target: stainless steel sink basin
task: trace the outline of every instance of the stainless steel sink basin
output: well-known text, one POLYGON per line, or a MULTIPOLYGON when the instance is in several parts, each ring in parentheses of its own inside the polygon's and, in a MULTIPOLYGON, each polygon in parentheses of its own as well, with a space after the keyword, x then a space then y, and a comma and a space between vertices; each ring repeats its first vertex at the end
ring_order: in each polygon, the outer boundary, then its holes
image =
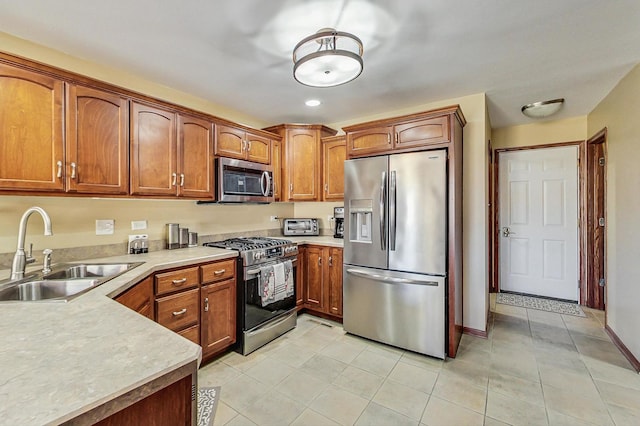
POLYGON ((25 282, 12 286, 0 291, 0 300, 5 301, 34 301, 56 299, 64 299, 96 286, 100 281, 96 279, 77 279, 75 280, 42 280, 25 282))
POLYGON ((142 264, 143 263, 84 263, 80 264, 64 263, 53 266, 53 271, 45 275, 41 273, 32 274, 18 281, 0 280, 0 301, 39 301, 43 300, 60 301, 67 301, 125 272, 142 264))

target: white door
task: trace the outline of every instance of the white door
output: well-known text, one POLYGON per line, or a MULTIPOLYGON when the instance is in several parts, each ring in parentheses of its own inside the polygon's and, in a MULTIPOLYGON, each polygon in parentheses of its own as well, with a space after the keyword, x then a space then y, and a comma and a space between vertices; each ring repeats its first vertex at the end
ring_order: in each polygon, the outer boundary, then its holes
POLYGON ((577 146, 499 152, 499 240, 500 288, 503 290, 577 301, 579 292, 578 279, 578 187, 577 146))

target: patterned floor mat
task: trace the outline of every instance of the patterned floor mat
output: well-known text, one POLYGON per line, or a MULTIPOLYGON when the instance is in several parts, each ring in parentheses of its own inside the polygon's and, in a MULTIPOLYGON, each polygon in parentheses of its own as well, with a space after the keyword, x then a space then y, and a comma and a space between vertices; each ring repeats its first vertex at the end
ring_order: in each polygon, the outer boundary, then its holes
POLYGON ((496 303, 516 306, 563 314, 586 317, 586 315, 580 306, 576 303, 565 302, 537 297, 506 293, 497 293, 496 303))

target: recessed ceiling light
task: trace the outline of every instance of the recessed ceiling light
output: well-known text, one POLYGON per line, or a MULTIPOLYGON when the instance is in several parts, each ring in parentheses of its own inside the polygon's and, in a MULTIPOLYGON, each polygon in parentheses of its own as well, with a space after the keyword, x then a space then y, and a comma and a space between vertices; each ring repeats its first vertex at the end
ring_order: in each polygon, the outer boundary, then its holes
POLYGON ((557 99, 533 103, 526 105, 521 108, 522 113, 527 116, 531 118, 542 118, 550 116, 556 113, 560 110, 564 103, 564 98, 557 99))
POLYGON ((306 101, 305 104, 306 105, 310 107, 315 107, 320 105, 321 103, 320 101, 315 99, 311 99, 306 101))

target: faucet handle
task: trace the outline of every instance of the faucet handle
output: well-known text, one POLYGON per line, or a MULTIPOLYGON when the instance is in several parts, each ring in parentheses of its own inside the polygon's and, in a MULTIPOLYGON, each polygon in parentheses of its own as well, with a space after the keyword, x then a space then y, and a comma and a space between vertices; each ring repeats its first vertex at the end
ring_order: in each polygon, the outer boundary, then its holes
POLYGON ((33 243, 30 243, 29 251, 26 256, 25 262, 26 264, 30 264, 35 262, 35 258, 32 255, 33 247, 33 243))
POLYGON ((46 275, 47 274, 51 272, 51 257, 53 250, 49 249, 44 249, 43 252, 43 257, 44 255, 43 262, 43 268, 42 273, 46 275))

